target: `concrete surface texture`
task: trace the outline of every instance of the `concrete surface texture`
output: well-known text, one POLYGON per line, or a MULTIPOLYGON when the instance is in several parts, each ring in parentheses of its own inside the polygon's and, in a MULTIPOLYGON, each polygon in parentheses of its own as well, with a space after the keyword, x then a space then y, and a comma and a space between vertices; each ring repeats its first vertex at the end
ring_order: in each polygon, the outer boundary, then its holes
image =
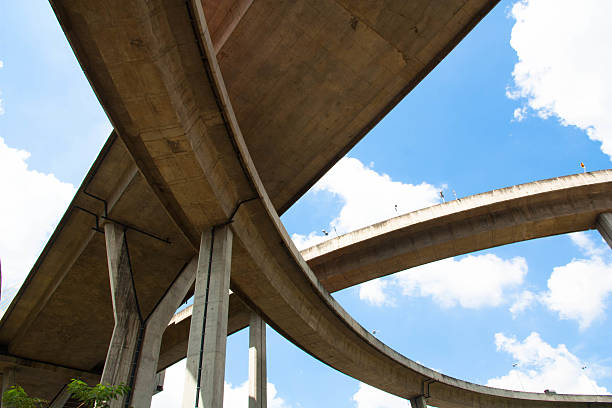
POLYGON ((267 378, 266 345, 266 325, 262 318, 255 312, 251 312, 249 327, 249 395, 248 408, 267 408, 267 378))
POLYGON ((612 213, 603 213, 598 217, 596 226, 601 235, 612 249, 612 213))
POLYGON ((229 226, 225 225, 203 233, 196 275, 196 284, 193 307, 194 314, 197 318, 192 319, 189 337, 182 407, 222 407, 223 403, 225 371, 225 356, 229 302, 229 290, 232 255, 232 247, 233 233, 229 226))
MULTIPOLYGON (((201 385, 212 406, 221 407, 225 335, 232 326, 226 317, 233 306, 228 294, 230 268, 232 291, 279 333, 321 361, 361 381, 408 399, 422 396, 424 383, 430 383, 427 403, 441 407, 612 406, 612 397, 555 395, 514 392, 475 385, 439 374, 395 353, 357 324, 334 300, 293 245, 278 216, 298 198, 404 96, 465 36, 497 2, 483 0, 354 2, 346 1, 237 1, 234 7, 222 8, 216 2, 144 0, 66 0, 51 3, 83 69, 117 132, 110 138, 25 283, 0 323, 0 338, 7 358, 57 370, 38 389, 53 396, 67 380, 65 371, 83 370, 93 376, 102 372, 114 322, 104 239, 96 230, 111 224, 123 226, 141 316, 149 316, 193 256, 212 253, 209 290, 216 306, 205 313, 204 366, 221 377, 201 385), (217 237, 210 240, 211 251, 197 251, 209 231, 222 231, 220 248, 216 249, 217 237), (84 308, 64 308, 65 304, 88 306, 84 308)), ((26 386, 39 386, 25 367, 21 379, 26 386)))

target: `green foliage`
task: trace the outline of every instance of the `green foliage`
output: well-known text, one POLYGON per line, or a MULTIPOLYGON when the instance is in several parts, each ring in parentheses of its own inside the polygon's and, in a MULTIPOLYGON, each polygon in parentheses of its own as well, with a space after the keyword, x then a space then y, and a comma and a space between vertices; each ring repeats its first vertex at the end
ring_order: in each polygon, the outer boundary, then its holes
POLYGON ((119 398, 128 394, 130 388, 124 384, 114 386, 99 384, 94 386, 90 386, 82 380, 74 379, 68 384, 68 390, 72 393, 72 397, 82 402, 78 407, 89 408, 108 408, 111 401, 119 398))
POLYGON ((20 386, 12 386, 2 394, 2 401, 3 407, 5 406, 9 408, 41 408, 46 406, 47 401, 37 398, 29 397, 25 390, 20 386))

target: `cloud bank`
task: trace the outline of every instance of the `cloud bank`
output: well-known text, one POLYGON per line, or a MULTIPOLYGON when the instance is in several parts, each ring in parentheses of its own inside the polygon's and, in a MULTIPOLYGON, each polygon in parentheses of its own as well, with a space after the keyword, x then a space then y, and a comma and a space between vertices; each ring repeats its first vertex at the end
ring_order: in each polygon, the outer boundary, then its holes
POLYGON ((293 234, 292 238, 298 249, 303 249, 321 242, 337 234, 344 234, 396 216, 439 203, 439 192, 441 188, 425 182, 418 184, 405 183, 398 181, 394 181, 387 175, 376 172, 373 168, 366 166, 356 158, 344 157, 312 187, 312 192, 318 192, 325 191, 333 194, 343 200, 343 205, 338 215, 331 221, 329 230, 332 234, 328 237, 314 231, 307 235, 293 234))
POLYGON ((61 182, 52 174, 45 174, 28 168, 27 160, 30 155, 27 151, 10 148, 0 137, 0 190, 3 194, 0 202, 0 258, 2 265, 2 304, 8 306, 9 297, 13 295, 26 277, 40 252, 74 195, 76 190, 72 184, 61 182))
POLYGON ((512 30, 510 44, 517 54, 518 60, 513 71, 514 87, 508 90, 508 96, 523 102, 523 106, 514 111, 515 120, 521 121, 527 114, 527 107, 542 118, 555 117, 565 126, 573 125, 585 131, 590 139, 600 142, 602 152, 612 157, 612 102, 612 49, 606 40, 612 37, 612 27, 609 23, 609 17, 612 13, 612 2, 605 0, 520 0, 512 6, 511 15, 516 21, 512 30))
POLYGON ((521 391, 542 392, 547 389, 561 393, 584 394, 608 394, 607 388, 598 385, 595 379, 596 370, 587 366, 563 344, 554 347, 542 340, 538 332, 533 332, 521 342, 513 337, 508 337, 501 333, 495 333, 495 342, 497 350, 510 354, 516 362, 515 367, 505 375, 491 379, 487 382, 488 386, 521 391))

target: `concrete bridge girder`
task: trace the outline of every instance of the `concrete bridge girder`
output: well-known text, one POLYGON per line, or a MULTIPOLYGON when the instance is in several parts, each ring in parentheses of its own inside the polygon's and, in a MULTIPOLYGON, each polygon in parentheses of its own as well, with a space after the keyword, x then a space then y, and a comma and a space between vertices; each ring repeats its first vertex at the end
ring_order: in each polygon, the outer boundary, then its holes
MULTIPOLYGON (((285 208, 334 161, 333 155, 342 153, 364 134, 386 112, 431 69, 496 2, 465 1, 459 14, 453 6, 433 6, 423 9, 426 16, 438 15, 444 22, 432 21, 433 33, 444 33, 441 38, 422 30, 419 36, 429 36, 426 45, 411 59, 410 44, 390 42, 394 49, 386 63, 403 65, 406 69, 390 73, 398 82, 388 89, 400 90, 393 95, 384 94, 385 103, 359 111, 376 112, 372 117, 355 125, 356 133, 338 143, 339 148, 321 160, 303 156, 294 162, 297 168, 308 160, 307 170, 287 182, 293 187, 282 190, 283 183, 270 177, 276 171, 260 159, 259 167, 273 196, 268 195, 244 140, 218 65, 200 1, 186 4, 134 0, 110 9, 108 14, 97 13, 104 5, 89 1, 54 5, 82 65, 118 133, 163 207, 193 247, 197 248, 201 232, 213 226, 230 222, 234 240, 232 251, 232 288, 274 328, 297 345, 329 365, 362 381, 405 398, 420 396, 423 382, 434 379, 429 402, 439 406, 477 406, 532 407, 594 405, 611 406, 612 398, 597 396, 555 396, 499 390, 467 383, 443 375, 416 364, 386 347, 361 327, 333 300, 295 248, 278 217, 277 208, 285 208)), ((371 44, 376 49, 382 40, 373 34, 371 15, 377 10, 356 10, 349 26, 357 35, 372 34, 371 44)), ((348 18, 347 3, 337 10, 335 1, 320 4, 348 18)), ((255 20, 257 9, 252 6, 242 19, 247 22, 255 20)), ((254 155, 265 151, 255 139, 252 143, 254 155)), ((273 154, 290 157, 281 148, 273 154)), ((236 46, 229 38, 226 47, 236 46)), ((218 329, 219 348, 223 342, 218 329)))

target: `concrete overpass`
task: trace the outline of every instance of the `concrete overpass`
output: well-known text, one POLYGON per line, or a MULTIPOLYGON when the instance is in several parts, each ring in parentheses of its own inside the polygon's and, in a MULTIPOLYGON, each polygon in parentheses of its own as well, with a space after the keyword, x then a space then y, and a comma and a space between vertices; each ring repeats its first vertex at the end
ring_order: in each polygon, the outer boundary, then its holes
MULTIPOLYGON (((428 402, 440 406, 544 406, 611 405, 611 397, 544 395, 497 390, 446 377, 398 355, 370 335, 337 305, 293 246, 277 215, 289 206, 435 66, 496 3, 492 1, 390 2, 373 6, 340 1, 236 2, 226 10, 211 3, 157 1, 73 1, 52 2, 75 53, 121 139, 109 141, 18 295, 0 323, 0 339, 8 357, 101 375, 103 381, 129 383, 133 391, 126 404, 149 406, 162 334, 176 307, 195 285, 194 317, 190 329, 184 406, 220 406, 222 399, 225 341, 228 325, 230 270, 232 290, 259 316, 299 347, 336 369, 388 392, 422 403, 424 384, 428 384, 428 402), (210 16, 212 39, 204 15, 210 16)), ((28 386, 27 365, 13 364, 8 372, 28 386)), ((56 377, 36 387, 51 396, 65 378, 56 377)))
MULTIPOLYGON (((333 292, 413 267, 438 260, 506 244, 601 227, 603 235, 612 228, 602 226, 605 221, 599 216, 612 211, 612 169, 582 174, 578 174, 514 186, 463 198, 409 213, 342 235, 301 251, 302 255, 326 291, 333 292)), ((176 316, 164 335, 160 360, 160 369, 168 366, 186 356, 191 307, 176 316)), ((231 294, 228 335, 249 326, 248 307, 231 294)))

